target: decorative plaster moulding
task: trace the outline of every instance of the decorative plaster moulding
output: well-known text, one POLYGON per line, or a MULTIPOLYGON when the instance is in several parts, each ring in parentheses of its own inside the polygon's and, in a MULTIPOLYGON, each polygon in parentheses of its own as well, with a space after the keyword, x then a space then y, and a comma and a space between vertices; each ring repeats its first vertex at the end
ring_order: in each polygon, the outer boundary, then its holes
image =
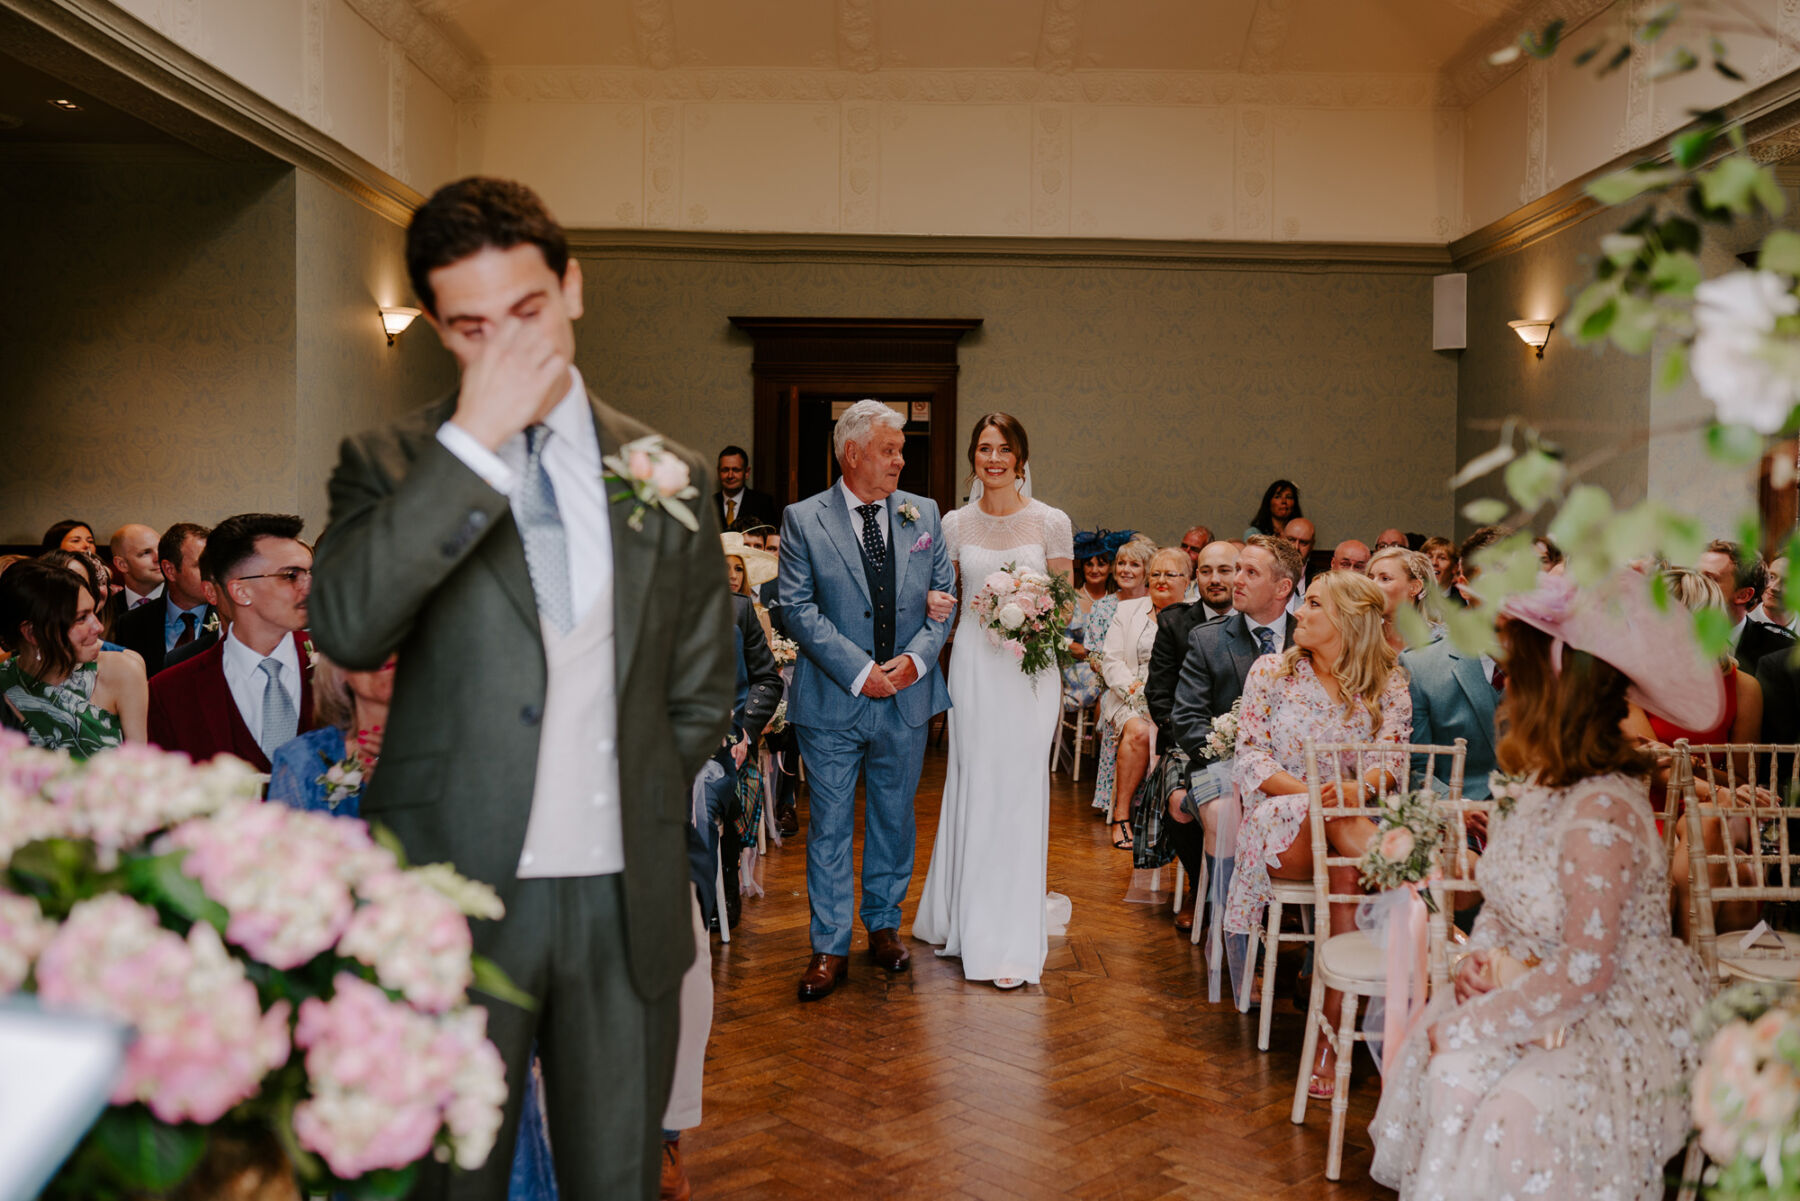
MULTIPOLYGON (((408 59, 453 99, 467 95, 477 66, 436 22, 410 0, 344 0, 348 5, 384 37, 400 46, 408 59)), ((440 2, 433 11, 444 11, 446 5, 440 2)))
POLYGON ((1051 74, 1032 69, 886 69, 872 72, 813 69, 698 69, 644 70, 628 68, 496 66, 476 70, 464 100, 793 102, 847 100, 964 103, 969 102, 1224 106, 1250 104, 1304 108, 1371 108, 1416 109, 1439 106, 1437 80, 1431 75, 1331 75, 1298 73, 1260 75, 1220 72, 1092 71, 1051 74))

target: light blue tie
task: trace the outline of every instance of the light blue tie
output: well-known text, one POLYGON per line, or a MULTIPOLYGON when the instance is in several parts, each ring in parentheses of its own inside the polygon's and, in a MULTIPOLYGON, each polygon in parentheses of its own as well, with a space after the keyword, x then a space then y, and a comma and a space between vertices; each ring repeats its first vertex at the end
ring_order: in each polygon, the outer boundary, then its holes
POLYGON ((1258 627, 1252 632, 1259 645, 1261 654, 1266 655, 1276 653, 1274 630, 1268 627, 1258 627))
POLYGON ((559 510, 553 485, 543 464, 543 451, 552 431, 544 424, 534 424, 525 430, 528 452, 520 490, 514 502, 514 514, 520 531, 538 609, 557 631, 567 633, 573 626, 573 617, 566 533, 559 510))
POLYGON ((266 678, 262 701, 262 727, 259 743, 265 755, 272 757, 276 750, 296 735, 298 719, 293 699, 280 680, 281 665, 276 658, 263 658, 259 666, 266 678))

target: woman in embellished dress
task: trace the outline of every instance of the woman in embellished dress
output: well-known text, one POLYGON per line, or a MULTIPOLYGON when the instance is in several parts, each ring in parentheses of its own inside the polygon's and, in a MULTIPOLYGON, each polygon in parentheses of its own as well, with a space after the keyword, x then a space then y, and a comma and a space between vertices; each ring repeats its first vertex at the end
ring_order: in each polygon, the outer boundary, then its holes
MULTIPOLYGON (((949 758, 937 834, 912 934, 941 948, 939 956, 960 957, 965 978, 1008 989, 1039 981, 1048 947, 1046 882, 1049 820, 1049 753, 1060 705, 1059 679, 1053 668, 1028 677, 1010 653, 994 645, 972 621, 957 637, 949 666, 949 758)), ((1073 568, 1072 531, 1067 515, 1029 497, 1026 434, 1015 418, 993 412, 976 421, 968 457, 980 488, 974 502, 944 516, 943 534, 959 574, 963 621, 969 622, 969 603, 989 574, 1008 567, 1067 576, 1073 568)))
MULTIPOLYGON (((1312 840, 1302 836, 1309 805, 1304 774, 1305 742, 1408 742, 1411 729, 1411 702, 1406 679, 1384 634, 1385 595, 1366 576, 1336 571, 1313 580, 1298 611, 1291 649, 1257 659, 1246 678, 1234 770, 1244 813, 1237 837, 1236 865, 1223 918, 1226 932, 1248 935, 1260 925, 1263 909, 1273 893, 1270 877, 1311 882, 1313 874, 1312 840)), ((1365 818, 1341 818, 1327 822, 1327 835, 1337 854, 1359 855, 1375 835, 1374 826, 1365 818)), ((1365 765, 1364 792, 1393 787, 1405 774, 1404 754, 1372 757, 1365 765)), ((1311 1096, 1330 1097, 1335 1077, 1335 1054, 1322 1039, 1309 1086, 1311 1096)), ((1332 892, 1346 895, 1359 889, 1356 868, 1333 868, 1332 892)), ((1332 934, 1355 929, 1354 905, 1332 906, 1332 934)), ((1328 989, 1324 1004, 1325 1019, 1335 1028, 1343 995, 1328 989)), ((1336 780, 1323 786, 1325 804, 1337 803, 1336 780)), ((1344 777, 1353 778, 1356 764, 1344 756, 1344 777)))
POLYGON ((1439 995, 1401 1049, 1373 1123, 1373 1177, 1409 1199, 1592 1198, 1650 1201, 1664 1197, 1664 1165, 1682 1146, 1689 1124, 1685 1083, 1700 1053, 1688 1029, 1707 992, 1699 960, 1670 934, 1665 855, 1645 789, 1652 762, 1621 727, 1631 701, 1685 727, 1704 728, 1716 723, 1725 706, 1721 675, 1695 644, 1685 611, 1659 612, 1642 577, 1627 573, 1595 590, 1578 590, 1562 576, 1541 575, 1537 591, 1505 602, 1501 629, 1509 681, 1500 710, 1499 764, 1519 782, 1506 789, 1476 874, 1485 901, 1466 955, 1455 969, 1455 996, 1439 995))
POLYGON ((33 560, 14 564, 0 578, 0 642, 12 655, 0 668, 0 694, 23 721, 29 739, 35 746, 66 751, 79 760, 126 741, 141 742, 146 738, 148 691, 143 660, 130 652, 104 650, 94 596, 81 579, 65 568, 33 560))

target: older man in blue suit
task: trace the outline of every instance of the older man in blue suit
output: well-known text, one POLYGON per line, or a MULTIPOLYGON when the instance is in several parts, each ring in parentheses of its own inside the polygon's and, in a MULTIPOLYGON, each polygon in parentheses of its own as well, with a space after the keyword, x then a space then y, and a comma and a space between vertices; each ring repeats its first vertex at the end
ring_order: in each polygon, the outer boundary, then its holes
POLYGON ((911 958, 899 938, 900 908, 912 876, 916 838, 913 807, 930 718, 951 704, 936 660, 947 636, 949 607, 933 599, 932 592, 948 593, 955 581, 934 501, 896 491, 903 462, 904 421, 889 405, 866 399, 850 407, 837 423, 833 442, 842 478, 826 491, 787 507, 783 520, 778 591, 788 634, 800 651, 788 694, 788 721, 795 728, 811 786, 808 872, 812 957, 798 987, 801 1001, 826 997, 847 974, 854 894, 852 842, 856 783, 863 776, 866 796, 861 915, 875 964, 889 971, 903 971, 911 958))

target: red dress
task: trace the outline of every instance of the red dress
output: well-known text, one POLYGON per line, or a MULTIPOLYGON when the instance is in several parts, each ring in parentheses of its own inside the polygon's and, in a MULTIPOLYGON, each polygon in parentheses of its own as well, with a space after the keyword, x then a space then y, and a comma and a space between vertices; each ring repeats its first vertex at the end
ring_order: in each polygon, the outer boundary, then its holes
POLYGON ((1737 671, 1735 664, 1727 664, 1724 668, 1726 703, 1721 722, 1706 731, 1694 731, 1681 728, 1653 714, 1646 714, 1658 741, 1671 746, 1678 740, 1686 738, 1691 745, 1715 745, 1729 742, 1737 713, 1738 703, 1735 678, 1737 671))

